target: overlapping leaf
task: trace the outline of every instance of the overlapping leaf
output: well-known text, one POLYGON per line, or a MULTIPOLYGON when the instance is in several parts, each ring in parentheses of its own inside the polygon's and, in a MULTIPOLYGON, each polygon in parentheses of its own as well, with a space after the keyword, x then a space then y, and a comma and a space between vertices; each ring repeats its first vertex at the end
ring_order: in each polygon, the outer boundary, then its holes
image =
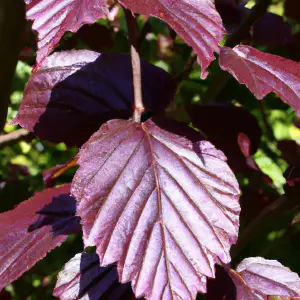
POLYGON ((58 275, 58 279, 53 294, 54 296, 64 300, 84 299, 93 300, 99 299, 104 300, 126 300, 135 299, 131 288, 129 284, 120 284, 118 281, 118 274, 115 266, 104 267, 100 267, 100 264, 98 255, 94 253, 87 253, 83 252, 76 255, 65 265, 58 275))
MULTIPOLYGON (((199 57, 199 61, 202 68, 202 74, 205 78, 205 71, 207 67, 215 58, 213 52, 219 53, 219 42, 223 39, 224 30, 222 26, 222 21, 211 0, 179 0, 146 1, 140 0, 122 0, 121 3, 136 13, 154 16, 160 18, 169 24, 188 44, 192 46, 199 57)), ((37 56, 37 62, 40 63, 50 53, 66 31, 76 32, 83 24, 94 22, 108 13, 106 5, 107 0, 94 0, 88 1, 70 0, 66 1, 60 0, 25 0, 27 7, 27 18, 34 20, 33 28, 39 32, 39 50, 37 56)))
POLYGON ((300 296, 300 279, 298 275, 275 260, 269 260, 259 257, 249 258, 242 261, 237 268, 236 272, 230 269, 229 273, 235 283, 237 290, 237 299, 262 300, 267 299, 267 296, 279 296, 296 297, 300 296))
POLYGON ((214 277, 214 264, 221 261, 227 264, 230 260, 229 246, 236 242, 238 232, 240 207, 238 202, 239 192, 237 181, 228 166, 222 152, 217 150, 209 142, 201 141, 194 144, 185 138, 170 133, 160 128, 151 120, 141 124, 122 120, 111 120, 102 126, 81 149, 78 162, 80 166, 72 182, 72 193, 78 200, 78 214, 82 219, 85 246, 96 246, 101 264, 105 266, 117 261, 119 278, 122 283, 132 280, 133 289, 137 297, 144 295, 149 299, 195 299, 197 291, 206 292, 206 277, 214 277))
MULTIPOLYGON (((82 50, 80 51, 68 51, 55 53, 46 59, 40 69, 32 75, 26 87, 23 100, 17 116, 13 122, 31 131, 40 138, 54 142, 64 142, 70 145, 82 145, 100 126, 104 122, 113 118, 129 118, 132 114, 133 99, 132 76, 132 71, 130 57, 126 55, 110 53, 100 54, 92 51, 82 50)), ((175 85, 171 76, 161 69, 147 63, 142 62, 143 98, 146 110, 155 112, 163 110, 174 97, 175 85)))
POLYGON ((66 239, 68 234, 77 233, 80 229, 79 218, 75 216, 76 205, 75 201, 70 195, 70 184, 56 188, 48 189, 36 194, 28 200, 22 203, 13 210, 0 214, 0 290, 5 286, 16 279, 25 272, 29 270, 34 264, 45 256, 49 251, 62 244, 66 239))
POLYGON ((45 58, 51 53, 55 46, 63 36, 66 31, 76 32, 83 24, 91 24, 103 17, 108 13, 107 4, 107 0, 90 0, 86 1, 76 0, 25 0, 26 6, 26 15, 28 19, 33 20, 33 29, 38 31, 39 35, 37 58, 37 63, 40 64, 44 58, 45 58))
POLYGON ((249 46, 239 45, 233 49, 226 47, 222 48, 220 56, 220 64, 221 68, 229 72, 241 83, 245 84, 254 94, 258 99, 262 99, 266 95, 272 91, 277 93, 281 98, 285 102, 294 108, 298 115, 300 115, 300 87, 299 83, 300 77, 300 64, 284 58, 259 51, 249 46))
POLYGON ((181 36, 186 43, 193 47, 194 51, 198 54, 198 58, 202 71, 202 78, 206 78, 206 69, 215 58, 213 53, 215 52, 219 53, 219 42, 223 39, 224 31, 222 24, 222 20, 215 8, 213 1, 209 0, 156 0, 152 1, 136 0, 122 0, 120 2, 134 12, 157 17, 165 21, 181 36))
MULTIPOLYGON (((282 44, 288 42, 292 40, 292 27, 289 23, 285 22, 283 17, 273 13, 267 12, 253 24, 251 32, 252 34, 249 33, 249 38, 252 38, 254 41, 264 45, 275 45, 282 44)), ((217 10, 220 14, 227 32, 231 34, 244 22, 246 17, 251 13, 251 9, 245 8, 245 1, 240 1, 243 2, 239 4, 239 1, 229 0, 215 0, 215 5, 217 10)))

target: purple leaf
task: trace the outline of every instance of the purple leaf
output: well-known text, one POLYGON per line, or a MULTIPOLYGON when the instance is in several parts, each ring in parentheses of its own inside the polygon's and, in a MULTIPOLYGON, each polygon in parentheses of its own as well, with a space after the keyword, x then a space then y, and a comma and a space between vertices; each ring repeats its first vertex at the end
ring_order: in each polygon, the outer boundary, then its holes
POLYGON ((300 166, 300 147, 298 143, 296 141, 292 140, 280 140, 282 141, 278 141, 277 146, 279 150, 280 150, 284 158, 288 164, 295 166, 300 166))
POLYGON ((263 45, 277 45, 287 43, 293 40, 292 33, 292 28, 291 24, 285 22, 282 16, 271 13, 266 13, 263 17, 258 20, 253 26, 253 37, 254 41, 263 45))
POLYGON ((191 46, 198 55, 198 60, 200 64, 202 71, 201 77, 204 79, 207 74, 206 70, 209 65, 215 58, 213 52, 219 53, 219 42, 223 39, 224 31, 222 24, 222 20, 215 8, 213 1, 209 0, 154 0, 152 1, 122 0, 121 3, 135 13, 143 14, 158 17, 166 22, 182 37, 185 42, 191 46))
POLYGON ((47 190, 37 193, 30 199, 22 203, 13 210, 0 214, 0 290, 5 286, 16 279, 33 266, 51 250, 60 245, 66 240, 68 234, 75 233, 81 230, 79 222, 79 218, 75 216, 76 205, 75 201, 70 195, 70 184, 47 190))
POLYGON ((37 59, 38 66, 52 51, 56 45, 67 31, 76 32, 84 24, 91 24, 108 14, 107 4, 107 0, 93 0, 85 1, 71 0, 67 1, 61 0, 25 0, 26 6, 26 13, 27 19, 33 20, 33 29, 39 32, 39 37, 37 59))
POLYGON ((90 25, 84 25, 71 37, 64 41, 62 48, 65 50, 70 50, 75 48, 80 43, 84 43, 91 50, 98 52, 102 52, 113 47, 114 43, 113 35, 111 31, 107 26, 96 23, 90 25))
POLYGON ((214 279, 209 279, 207 285, 207 289, 206 300, 236 300, 236 289, 234 284, 231 278, 228 274, 222 267, 218 266, 217 265, 216 272, 216 278, 214 279))
POLYGON ((261 99, 272 91, 277 93, 285 103, 286 102, 294 108, 298 115, 300 115, 300 87, 299 83, 300 77, 300 64, 284 58, 259 51, 249 46, 239 45, 233 49, 226 47, 222 48, 220 56, 220 65, 222 69, 227 71, 233 75, 239 82, 245 84, 258 99, 261 99))
POLYGON ((239 134, 242 133, 247 136, 252 145, 248 150, 249 154, 254 154, 257 150, 260 143, 261 135, 261 130, 255 117, 244 108, 231 105, 212 105, 206 106, 192 105, 188 107, 188 112, 191 118, 193 125, 206 135, 206 136, 215 146, 223 151, 227 157, 229 165, 236 171, 244 171, 248 169, 246 158, 240 148, 238 141, 239 134))
POLYGON ((220 15, 222 19, 227 32, 232 33, 243 21, 250 11, 242 5, 238 5, 235 0, 215 0, 215 4, 216 8, 220 15))
POLYGON ((104 267, 100 267, 100 264, 98 255, 94 253, 85 253, 85 252, 76 255, 65 265, 58 275, 58 279, 53 294, 54 296, 64 300, 82 299, 89 300, 105 299, 110 300, 124 300, 135 299, 131 288, 129 284, 120 284, 118 281, 118 275, 115 266, 104 267))
MULTIPOLYGON (((64 142, 69 145, 82 145, 90 136, 94 132, 99 129, 101 124, 112 118, 128 118, 132 115, 133 97, 131 59, 128 55, 109 53, 102 54, 85 50, 79 51, 69 51, 56 53, 47 58, 40 69, 32 75, 26 87, 23 100, 17 116, 13 122, 31 131, 40 138, 54 142, 64 142)), ((142 63, 143 98, 146 110, 157 112, 162 111, 174 97, 175 91, 175 85, 171 76, 161 69, 147 63, 142 63)))
POLYGON ((230 269, 229 274, 235 283, 237 290, 237 299, 261 300, 265 300, 267 296, 284 296, 295 297, 300 296, 300 279, 298 275, 275 260, 268 260, 258 257, 244 259, 238 266, 236 271, 230 269))
POLYGON ((134 292, 137 297, 145 295, 148 299, 195 299, 197 291, 206 293, 206 277, 214 277, 214 264, 218 262, 228 263, 230 259, 229 251, 231 244, 236 242, 239 224, 239 189, 236 179, 227 164, 225 156, 210 143, 203 141, 193 143, 186 139, 161 129, 151 120, 140 124, 132 121, 112 120, 102 126, 81 149, 78 162, 80 166, 73 180, 72 193, 78 200, 77 213, 82 219, 85 246, 96 246, 102 267, 118 261, 119 280, 123 283, 131 280, 134 292))
POLYGON ((299 23, 300 23, 300 4, 298 0, 285 0, 284 5, 284 7, 285 15, 295 20, 299 23))
MULTIPOLYGON (((279 15, 267 12, 260 18, 255 22, 251 30, 252 38, 254 41, 263 45, 276 45, 281 44, 292 41, 292 26, 288 23, 284 21, 283 17, 279 16, 279 15)), ((251 10, 245 7, 245 3, 239 4, 233 0, 215 0, 216 9, 220 14, 224 23, 224 25, 227 31, 232 34, 244 21, 247 16, 251 13, 251 10)), ((251 37, 249 31, 249 38, 251 37)))

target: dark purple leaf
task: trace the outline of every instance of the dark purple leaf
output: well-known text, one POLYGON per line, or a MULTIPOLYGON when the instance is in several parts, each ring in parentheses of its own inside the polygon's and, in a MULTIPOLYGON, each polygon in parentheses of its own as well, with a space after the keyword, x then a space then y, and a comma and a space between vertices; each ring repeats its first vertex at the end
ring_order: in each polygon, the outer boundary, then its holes
POLYGON ((266 13, 263 17, 258 20, 253 26, 253 37, 254 41, 263 45, 274 45, 283 44, 292 41, 292 28, 291 24, 285 22, 282 16, 271 13, 266 13))
POLYGON ((100 267, 100 264, 98 255, 94 253, 85 253, 85 252, 76 255, 65 265, 58 275, 58 279, 54 290, 53 295, 63 300, 72 300, 76 299, 95 300, 101 299, 102 300, 126 300, 135 299, 130 284, 120 284, 118 281, 118 274, 115 266, 104 267, 100 267))
POLYGON ((66 240, 68 234, 75 233, 81 230, 79 222, 79 217, 75 217, 76 207, 75 201, 70 195, 70 184, 56 188, 47 189, 42 192, 37 193, 30 199, 22 203, 13 210, 0 214, 0 290, 5 286, 13 281, 27 271, 41 259, 51 250, 60 245, 66 240))
POLYGON ((285 15, 295 20, 299 23, 300 23, 300 4, 298 0, 285 0, 284 5, 285 15))
POLYGON ((293 35, 291 40, 286 44, 286 48, 288 57, 293 60, 298 61, 300 60, 300 34, 299 32, 293 35))
POLYGON ((123 0, 118 2, 120 2, 134 12, 157 17, 165 21, 182 37, 185 42, 191 46, 198 55, 198 60, 202 70, 201 78, 205 78, 207 74, 206 70, 209 65, 215 58, 213 52, 219 53, 219 42, 223 39, 224 31, 222 24, 222 20, 215 8, 213 1, 209 0, 155 0, 151 1, 123 0))
POLYGON ((249 46, 239 45, 233 49, 226 47, 222 48, 220 56, 220 65, 222 69, 227 71, 233 75, 239 82, 245 84, 258 99, 262 99, 266 95, 271 92, 276 92, 281 98, 285 102, 294 108, 298 115, 300 115, 300 87, 299 83, 300 77, 300 64, 290 60, 277 56, 262 52, 249 46))
POLYGON ((90 48, 88 49, 98 52, 102 52, 105 50, 113 47, 114 43, 112 32, 106 26, 96 23, 90 25, 83 25, 72 37, 67 39, 64 43, 62 48, 65 50, 71 50, 77 47, 79 42, 84 44, 90 48))
POLYGON ((197 291, 206 292, 206 277, 214 277, 214 264, 221 261, 227 264, 230 260, 229 250, 231 245, 236 242, 239 224, 239 189, 236 179, 227 164, 224 154, 207 141, 193 142, 163 130, 154 124, 152 120, 140 124, 132 121, 112 120, 102 126, 81 149, 78 162, 80 166, 73 180, 72 193, 78 200, 78 214, 82 219, 85 246, 96 246, 101 265, 105 266, 118 261, 119 280, 123 283, 132 280, 133 289, 137 298, 144 295, 151 299, 195 299, 197 291))
MULTIPOLYGON (((69 51, 56 53, 47 58, 40 69, 31 76, 24 93, 24 98, 17 116, 13 122, 31 131, 40 138, 54 142, 64 142, 70 145, 82 145, 90 136, 94 132, 99 129, 101 124, 112 118, 128 118, 132 116, 133 96, 131 59, 128 55, 109 53, 102 54, 85 50, 79 51, 69 51)), ((147 63, 143 61, 142 66, 143 98, 147 111, 158 112, 164 110, 174 96, 175 90, 175 85, 171 76, 161 69, 147 63)))
POLYGON ((217 265, 216 272, 216 278, 214 279, 209 279, 207 285, 207 291, 206 300, 237 300, 236 295, 236 289, 234 284, 231 278, 228 274, 222 267, 218 266, 217 265))
MULTIPOLYGON (((272 13, 267 12, 259 19, 255 22, 251 30, 252 38, 254 41, 263 45, 276 45, 281 44, 292 41, 292 26, 284 21, 283 17, 272 13)), ((228 32, 232 34, 244 21, 251 11, 249 8, 244 7, 245 3, 240 4, 236 3, 238 1, 230 0, 215 0, 216 9, 220 13, 225 27, 228 32)), ((250 38, 250 32, 249 35, 250 38)))
POLYGON ((268 260, 258 257, 244 259, 239 265, 236 270, 229 270, 229 274, 235 283, 237 290, 237 299, 261 300, 265 300, 267 296, 284 296, 295 297, 300 296, 300 279, 298 275, 275 260, 268 260))
POLYGON ((244 171, 248 169, 247 160, 238 143, 239 134, 243 133, 248 138, 251 145, 247 150, 251 155, 256 152, 260 143, 261 134, 261 130, 255 117, 244 108, 231 105, 215 105, 205 106, 193 105, 187 108, 194 126, 204 133, 208 140, 212 142, 215 146, 223 151, 227 157, 229 165, 236 171, 244 171))
POLYGON ((291 140, 282 140, 278 142, 278 147, 281 152, 283 157, 289 165, 289 166, 285 172, 284 175, 285 179, 286 177, 287 182, 290 186, 294 186, 295 183, 300 181, 300 147, 295 141, 291 140))
POLYGON ((38 65, 50 54, 56 45, 67 31, 76 32, 84 24, 91 24, 108 14, 107 4, 107 0, 93 0, 85 1, 71 0, 67 1, 61 0, 25 0, 27 10, 26 15, 28 19, 33 20, 33 29, 39 32, 39 37, 37 59, 38 65))
POLYGON ((239 5, 233 0, 215 0, 215 6, 221 17, 227 32, 232 33, 243 21, 248 14, 249 13, 249 9, 245 8, 244 5, 239 5))
POLYGON ((277 145, 287 163, 294 166, 300 166, 300 146, 293 140, 280 140, 282 141, 278 141, 277 145))

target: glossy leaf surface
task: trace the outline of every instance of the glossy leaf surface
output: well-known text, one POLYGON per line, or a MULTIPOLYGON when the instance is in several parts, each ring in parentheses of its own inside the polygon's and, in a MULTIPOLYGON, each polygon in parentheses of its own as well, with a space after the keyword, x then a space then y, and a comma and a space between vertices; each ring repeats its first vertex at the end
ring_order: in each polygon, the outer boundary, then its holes
POLYGON ((215 8, 213 1, 209 0, 138 0, 122 0, 120 2, 134 12, 157 17, 165 21, 182 37, 185 42, 191 46, 198 55, 198 60, 202 70, 202 78, 205 78, 207 74, 206 69, 215 58, 213 52, 219 53, 219 42, 223 39, 224 31, 222 24, 222 20, 215 8))
POLYGON ((37 58, 37 64, 39 65, 42 61, 45 58, 50 54, 56 45, 67 31, 76 32, 84 24, 91 24, 105 16, 108 12, 106 0, 90 0, 86 1, 76 0, 25 0, 26 6, 26 15, 28 19, 33 20, 33 29, 37 31, 39 35, 37 58))
POLYGON ((102 266, 118 261, 119 278, 122 283, 132 280, 133 289, 137 297, 145 295, 147 299, 195 299, 197 291, 206 292, 206 277, 214 277, 214 264, 221 261, 227 264, 230 260, 229 246, 236 242, 239 224, 239 189, 236 179, 227 164, 225 156, 210 143, 205 141, 193 143, 185 138, 170 133, 161 129, 151 120, 141 124, 122 120, 111 120, 102 126, 81 149, 78 162, 80 166, 72 182, 72 193, 78 200, 78 214, 82 219, 85 246, 96 246, 102 266))
POLYGON ((221 68, 229 72, 241 83, 245 84, 258 99, 262 99, 266 95, 271 92, 276 92, 282 100, 294 108, 298 115, 300 115, 300 87, 299 83, 300 77, 300 64, 288 59, 262 52, 249 46, 240 45, 232 49, 227 47, 223 47, 220 54, 220 64, 221 68))
POLYGON ((275 260, 269 260, 259 257, 249 258, 242 261, 237 267, 236 272, 230 269, 229 273, 235 283, 237 290, 237 299, 262 300, 267 299, 267 296, 284 296, 295 297, 300 296, 300 279, 298 275, 275 260))
POLYGON ((75 201, 70 195, 70 185, 66 185, 57 188, 47 189, 42 192, 37 193, 31 198, 10 211, 0 214, 0 290, 5 286, 16 279, 25 272, 29 270, 34 264, 45 256, 49 251, 62 244, 66 239, 68 234, 74 233, 78 233, 80 230, 79 218, 75 216, 76 205, 75 201))
POLYGON ((126 300, 135 299, 130 284, 120 284, 118 281, 118 274, 115 266, 104 267, 100 267, 100 264, 98 255, 94 253, 87 253, 83 252, 76 255, 65 265, 58 275, 58 279, 54 290, 53 295, 63 300, 70 300, 77 299, 94 300, 98 299, 105 300, 126 300))
MULTIPOLYGON (((132 116, 133 96, 131 60, 128 55, 110 53, 100 54, 92 51, 82 50, 80 51, 68 51, 55 53, 46 59, 40 69, 32 75, 26 87, 23 100, 17 116, 13 122, 31 131, 40 138, 54 142, 64 142, 70 145, 81 145, 99 128, 101 124, 112 118, 128 118, 132 116)), ((164 109, 174 97, 175 85, 171 76, 161 69, 147 63, 142 62, 143 98, 146 110, 158 112, 164 109)))

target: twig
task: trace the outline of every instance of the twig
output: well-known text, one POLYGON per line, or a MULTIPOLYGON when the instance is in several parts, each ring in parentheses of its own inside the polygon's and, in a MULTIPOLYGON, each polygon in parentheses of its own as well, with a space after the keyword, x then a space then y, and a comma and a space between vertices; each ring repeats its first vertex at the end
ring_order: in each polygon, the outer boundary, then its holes
POLYGON ((124 8, 128 31, 128 37, 130 45, 131 60, 132 64, 133 78, 134 100, 134 107, 133 120, 136 122, 141 122, 141 118, 143 111, 144 113, 144 108, 142 98, 142 90, 141 67, 141 63, 140 56, 138 52, 139 40, 139 34, 137 22, 135 17, 130 10, 124 8))
MULTIPOLYGON (((258 0, 256 5, 252 9, 241 25, 227 40, 225 46, 229 47, 233 47, 240 43, 243 39, 247 37, 251 28, 255 22, 259 19, 266 13, 267 9, 271 2, 271 0, 258 0)), ((232 77, 228 72, 220 71, 212 81, 213 83, 211 86, 203 96, 202 101, 203 104, 207 104, 215 101, 216 98, 220 93, 226 86, 229 81, 232 77)))
POLYGON ((20 129, 15 131, 4 135, 0 135, 0 148, 2 148, 8 146, 12 144, 18 143, 20 141, 25 140, 27 141, 32 139, 33 137, 33 135, 31 133, 24 129, 20 129))

